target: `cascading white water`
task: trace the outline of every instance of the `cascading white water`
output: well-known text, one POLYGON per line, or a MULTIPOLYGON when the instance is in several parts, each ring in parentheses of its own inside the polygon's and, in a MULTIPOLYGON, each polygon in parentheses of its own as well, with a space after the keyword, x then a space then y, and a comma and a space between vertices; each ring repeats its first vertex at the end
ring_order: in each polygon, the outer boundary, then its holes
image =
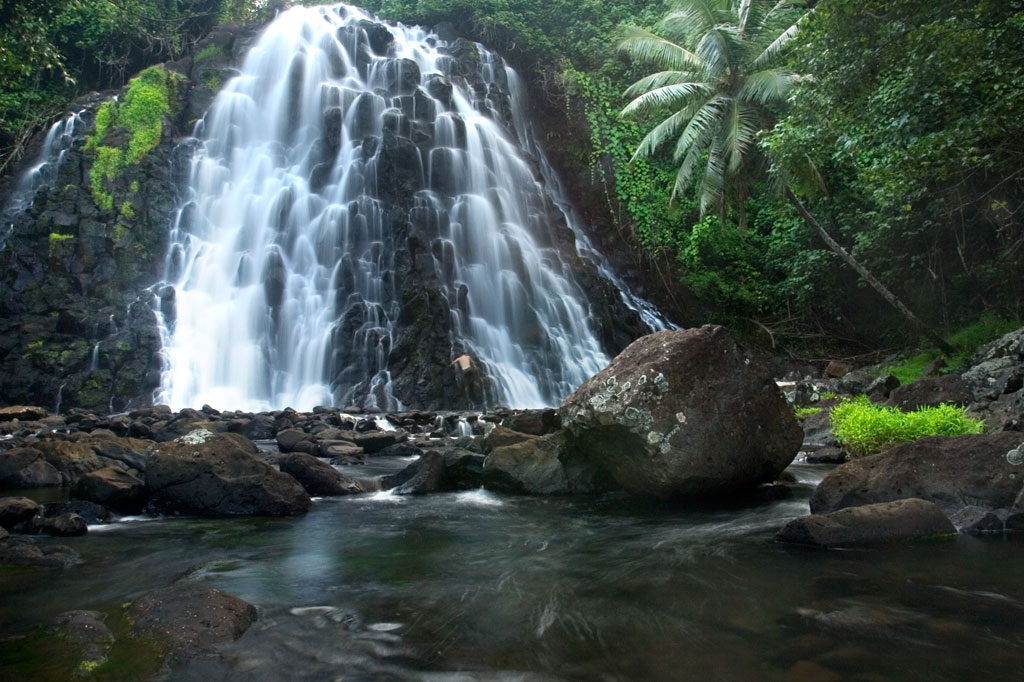
POLYGON ((86 110, 82 110, 67 115, 49 128, 36 163, 23 174, 17 186, 0 213, 0 247, 2 249, 16 219, 23 214, 31 204, 39 190, 44 187, 52 187, 56 181, 57 172, 74 140, 74 133, 86 110))
POLYGON ((493 381, 496 401, 515 407, 553 405, 609 361, 589 327, 587 306, 551 243, 550 200, 526 158, 528 132, 514 74, 495 56, 477 45, 478 73, 467 79, 438 38, 419 29, 380 25, 359 9, 343 6, 291 9, 275 19, 249 53, 239 75, 228 82, 197 129, 200 142, 192 162, 189 199, 172 226, 166 279, 174 288, 174 312, 164 340, 166 362, 158 399, 176 408, 208 404, 251 410, 351 403, 388 408, 402 407, 392 390, 389 357, 401 309, 396 270, 395 202, 409 215, 431 216, 428 238, 438 286, 450 306, 451 356, 470 353, 493 381), (511 107, 501 94, 512 88, 511 107))

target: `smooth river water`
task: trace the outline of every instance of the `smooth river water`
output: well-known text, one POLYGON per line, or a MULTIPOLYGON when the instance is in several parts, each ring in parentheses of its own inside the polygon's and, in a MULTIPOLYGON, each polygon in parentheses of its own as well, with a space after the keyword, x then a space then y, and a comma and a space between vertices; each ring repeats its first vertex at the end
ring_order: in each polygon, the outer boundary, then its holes
POLYGON ((203 581, 258 605, 261 619, 239 640, 223 649, 222 661, 199 661, 173 671, 170 680, 195 682, 468 680, 691 681, 943 681, 1024 680, 1024 543, 1007 538, 946 540, 880 549, 810 551, 774 544, 773 534, 787 519, 807 512, 806 499, 827 468, 797 464, 789 469, 802 483, 791 498, 717 510, 664 507, 617 494, 591 498, 532 498, 476 491, 405 498, 379 494, 317 500, 308 516, 294 519, 209 520, 174 518, 130 521, 92 530, 86 538, 60 540, 81 552, 86 564, 63 571, 19 571, 0 578, 0 636, 32 627, 67 609, 106 609, 178 579, 203 581))

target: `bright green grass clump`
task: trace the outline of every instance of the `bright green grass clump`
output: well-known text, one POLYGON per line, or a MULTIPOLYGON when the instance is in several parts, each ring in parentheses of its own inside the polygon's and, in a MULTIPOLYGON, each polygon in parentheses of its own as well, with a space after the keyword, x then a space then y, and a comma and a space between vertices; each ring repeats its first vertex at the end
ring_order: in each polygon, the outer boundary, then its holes
POLYGON ((800 419, 817 414, 823 409, 819 407, 798 407, 793 410, 796 418, 800 419))
POLYGON ((949 436, 980 433, 984 425, 983 421, 966 417, 965 409, 945 404, 931 408, 922 408, 913 412, 903 412, 895 408, 887 408, 874 405, 863 395, 832 408, 831 416, 832 430, 837 440, 851 456, 863 456, 877 453, 895 444, 913 441, 923 437, 940 435, 949 436))

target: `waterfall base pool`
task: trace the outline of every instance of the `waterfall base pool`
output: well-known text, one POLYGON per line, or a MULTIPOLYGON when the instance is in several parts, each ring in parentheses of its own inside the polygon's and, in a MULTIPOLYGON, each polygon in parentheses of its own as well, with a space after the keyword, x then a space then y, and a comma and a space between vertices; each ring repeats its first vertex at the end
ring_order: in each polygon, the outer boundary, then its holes
MULTIPOLYGON (((540 498, 501 496, 483 490, 405 498, 384 493, 318 500, 303 518, 214 520, 163 518, 93 528, 88 537, 60 540, 80 552, 86 563, 64 571, 35 569, 6 572, 0 582, 0 643, 69 609, 109 609, 176 580, 198 580, 258 605, 259 621, 216 660, 199 660, 170 672, 173 681, 498 680, 663 681, 943 681, 1024 679, 1024 545, 1012 538, 938 540, 896 547, 816 552, 774 544, 773 534, 787 519, 807 512, 806 497, 824 470, 799 464, 789 469, 803 482, 795 497, 746 507, 695 510, 651 504, 618 494, 592 498, 540 498)), ((0 656, 0 679, 9 679, 0 656)))

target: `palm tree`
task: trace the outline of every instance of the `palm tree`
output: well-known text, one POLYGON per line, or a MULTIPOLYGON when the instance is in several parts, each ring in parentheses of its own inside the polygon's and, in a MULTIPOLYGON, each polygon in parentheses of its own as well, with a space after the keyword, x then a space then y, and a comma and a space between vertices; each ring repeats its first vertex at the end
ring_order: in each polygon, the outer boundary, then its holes
POLYGON ((717 207, 724 226, 727 190, 736 192, 741 226, 746 222, 742 204, 746 196, 745 172, 756 146, 756 133, 773 123, 775 110, 781 108, 792 85, 802 77, 780 63, 783 49, 797 32, 797 25, 780 26, 780 12, 790 0, 773 3, 762 0, 683 0, 657 26, 658 33, 631 26, 619 47, 637 61, 652 64, 662 69, 635 82, 624 93, 634 99, 621 111, 625 115, 647 115, 663 118, 641 141, 633 157, 650 157, 665 144, 674 140, 673 159, 679 165, 672 196, 686 191, 699 179, 699 199, 702 216, 717 207))

